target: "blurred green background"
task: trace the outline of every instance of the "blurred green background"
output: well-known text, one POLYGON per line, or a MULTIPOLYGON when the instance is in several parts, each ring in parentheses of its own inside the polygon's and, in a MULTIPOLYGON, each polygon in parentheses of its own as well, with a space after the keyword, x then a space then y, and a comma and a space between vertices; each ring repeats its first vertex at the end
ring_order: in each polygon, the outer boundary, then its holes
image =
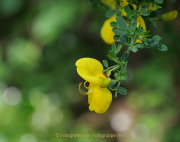
MULTIPOLYGON (((78 84, 84 80, 77 75, 75 64, 76 60, 83 57, 89 57, 97 59, 101 61, 108 58, 106 56, 110 47, 103 42, 100 36, 100 30, 105 18, 104 13, 109 9, 101 4, 93 5, 87 0, 1 0, 0 3, 0 142, 92 142, 96 141, 103 142, 134 142, 138 141, 147 142, 180 142, 180 80, 180 19, 179 15, 173 22, 157 22, 158 28, 155 28, 148 20, 146 23, 151 35, 160 35, 162 38, 161 43, 167 45, 169 49, 167 52, 161 52, 155 48, 139 50, 136 54, 131 53, 128 65, 128 80, 121 85, 129 90, 126 96, 118 94, 118 98, 114 98, 107 112, 103 114, 97 114, 88 110, 87 96, 83 96, 79 93, 78 84), (80 137, 72 138, 59 136, 60 133, 67 134, 122 134, 122 137, 107 138, 97 137, 80 137)), ((179 10, 180 0, 173 4, 171 0, 166 0, 159 11, 159 15, 175 10, 179 10)), ((113 66, 113 61, 109 63, 113 66)), ((119 57, 123 52, 121 50, 119 57)), ((125 46, 122 50, 126 50, 125 46)))

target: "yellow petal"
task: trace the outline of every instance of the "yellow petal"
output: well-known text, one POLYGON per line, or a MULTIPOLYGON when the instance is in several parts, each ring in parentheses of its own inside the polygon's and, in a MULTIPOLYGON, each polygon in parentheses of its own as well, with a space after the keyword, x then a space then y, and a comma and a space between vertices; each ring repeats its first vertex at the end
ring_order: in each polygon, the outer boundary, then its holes
MULTIPOLYGON (((110 44, 114 43, 115 41, 113 38, 114 34, 115 35, 112 31, 112 27, 110 25, 111 22, 116 21, 115 18, 115 14, 114 16, 106 20, 103 25, 101 29, 101 34, 100 32, 102 39, 103 39, 105 43, 110 44)), ((137 19, 138 23, 137 28, 139 25, 140 23, 141 25, 141 26, 146 32, 146 26, 144 21, 142 17, 140 15, 137 19)), ((135 44, 136 43, 143 43, 139 40, 136 40, 135 44)))
POLYGON ((122 1, 121 4, 121 8, 122 8, 130 3, 127 2, 127 1, 128 0, 120 0, 122 1))
MULTIPOLYGON (((138 22, 137 27, 138 27, 140 23, 141 25, 141 26, 144 30, 145 32, 146 30, 146 26, 144 21, 142 17, 140 15, 137 19, 138 22)), ((142 43, 142 41, 138 39, 137 39, 135 43, 134 44, 138 43, 142 43)), ((138 36, 141 37, 143 36, 138 36)))
POLYGON ((113 38, 114 34, 115 35, 112 31, 112 26, 111 28, 110 23, 114 21, 115 22, 116 22, 115 17, 115 15, 111 17, 108 19, 104 21, 106 22, 104 22, 100 32, 101 37, 106 44, 111 44, 115 42, 115 40, 113 38))
POLYGON ((135 43, 134 44, 138 43, 142 43, 142 41, 138 39, 137 39, 135 43))
POLYGON ((132 7, 135 9, 138 7, 134 4, 132 4, 132 7))
MULTIPOLYGON (((113 9, 117 8, 116 7, 116 2, 113 0, 101 0, 102 2, 108 6, 109 6, 113 9)), ((121 3, 121 7, 122 9, 125 5, 129 5, 128 4, 127 0, 120 0, 122 1, 121 3)))
POLYGON ((102 64, 97 60, 92 58, 82 58, 76 61, 77 71, 80 76, 85 80, 89 82, 94 85, 98 85, 102 87, 106 87, 110 82, 110 80, 108 79, 102 74, 103 68, 102 64))
POLYGON ((127 15, 124 9, 122 10, 121 11, 123 16, 126 16, 127 15))
POLYGON ((164 14, 161 16, 163 20, 167 21, 171 21, 175 19, 177 17, 178 13, 176 10, 174 10, 168 13, 164 14))
POLYGON ((103 69, 103 65, 97 60, 92 58, 82 58, 78 60, 77 60, 75 64, 79 69, 79 67, 86 68, 90 71, 88 72, 90 72, 95 75, 103 74, 102 73, 103 69))
POLYGON ((146 26, 144 21, 142 17, 140 15, 137 19, 138 23, 137 27, 138 27, 140 23, 141 25, 141 26, 144 30, 145 32, 146 30, 146 26))
MULTIPOLYGON (((106 44, 112 44, 116 41, 113 39, 114 34, 115 35, 112 31, 113 26, 112 28, 110 25, 111 22, 116 22, 116 18, 115 20, 116 15, 113 16, 108 19, 104 21, 106 22, 104 22, 100 32, 100 35, 103 40, 106 44)), ((122 13, 122 15, 125 16, 126 14, 123 8, 122 13)))
POLYGON ((106 112, 110 105, 112 100, 112 95, 110 91, 108 90, 106 89, 108 88, 102 88, 97 85, 95 85, 92 92, 88 95, 91 95, 92 99, 90 104, 89 106, 89 110, 91 111, 95 111, 97 113, 101 113, 99 114, 106 112))
POLYGON ((93 86, 91 83, 89 86, 88 92, 91 92, 89 93, 88 94, 88 104, 91 104, 93 95, 93 86), (91 89, 92 91, 90 91, 91 89))
POLYGON ((113 9, 115 9, 116 5, 116 2, 113 0, 101 0, 102 2, 113 9))

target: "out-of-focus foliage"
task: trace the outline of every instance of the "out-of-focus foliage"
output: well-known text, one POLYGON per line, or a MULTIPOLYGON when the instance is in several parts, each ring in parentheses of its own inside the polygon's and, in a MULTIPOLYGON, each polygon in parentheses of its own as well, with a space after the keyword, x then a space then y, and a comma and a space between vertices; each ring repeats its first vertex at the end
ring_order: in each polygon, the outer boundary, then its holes
MULTIPOLYGON (((167 52, 163 53, 155 49, 149 50, 144 49, 135 54, 131 53, 128 66, 128 81, 121 85, 129 89, 129 93, 125 96, 118 95, 117 100, 113 100, 108 111, 103 115, 88 111, 87 96, 82 96, 78 91, 78 83, 83 81, 76 73, 75 61, 80 58, 85 57, 95 58, 100 61, 107 59, 106 55, 110 47, 103 42, 100 37, 100 30, 103 23, 106 19, 104 15, 108 8, 98 3, 95 7, 87 0, 28 0, 0 0, 0 21, 1 19, 0 34, 0 142, 72 142, 76 141, 80 142, 89 141, 109 142, 113 141, 124 142, 134 142, 140 140, 144 142, 179 142, 180 136, 179 134, 180 128, 179 114, 180 100, 179 96, 180 92, 180 51, 179 44, 180 33, 179 16, 175 21, 164 23, 157 23, 158 29, 147 23, 147 29, 151 29, 152 35, 159 34, 162 38, 162 43, 166 44, 169 48, 167 52), (78 137, 74 138, 60 137, 55 133, 72 134, 93 134, 111 134, 124 133, 124 137, 107 138, 97 137, 78 137)), ((178 9, 179 1, 174 4, 170 1, 165 1, 159 14, 166 13, 173 9, 178 9)))

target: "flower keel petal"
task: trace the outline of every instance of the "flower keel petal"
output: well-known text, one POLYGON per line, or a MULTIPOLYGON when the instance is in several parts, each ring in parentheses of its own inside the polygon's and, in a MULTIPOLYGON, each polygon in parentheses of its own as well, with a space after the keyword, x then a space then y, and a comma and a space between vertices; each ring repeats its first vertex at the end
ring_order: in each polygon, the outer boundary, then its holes
POLYGON ((89 108, 92 112, 93 109, 96 113, 101 113, 99 114, 106 112, 110 105, 112 100, 112 95, 110 91, 108 90, 106 89, 108 88, 102 88, 96 85, 95 84, 92 94, 93 94, 91 103, 90 104, 89 108))

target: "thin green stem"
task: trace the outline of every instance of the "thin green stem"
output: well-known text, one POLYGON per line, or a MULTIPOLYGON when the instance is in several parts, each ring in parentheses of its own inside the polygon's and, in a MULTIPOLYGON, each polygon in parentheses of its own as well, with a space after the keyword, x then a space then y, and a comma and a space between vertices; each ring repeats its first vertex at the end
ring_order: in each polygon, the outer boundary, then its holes
POLYGON ((125 71, 127 67, 129 57, 130 51, 130 47, 128 47, 127 52, 128 55, 127 60, 123 69, 123 71, 125 71))
POLYGON ((138 14, 140 5, 140 0, 138 0, 137 8, 136 9, 135 20, 137 21, 138 14))
MULTIPOLYGON (((125 71, 127 67, 129 57, 130 51, 130 47, 128 47, 127 52, 128 55, 127 60, 123 69, 123 71, 125 71)), ((131 44, 133 47, 135 40, 134 42, 134 37, 132 37, 131 40, 131 44)))
POLYGON ((115 65, 110 67, 109 68, 109 69, 117 67, 119 65, 115 65))
POLYGON ((135 42, 135 34, 131 39, 131 46, 133 46, 135 42))
POLYGON ((118 89, 120 86, 121 82, 118 82, 118 84, 116 88, 115 97, 116 99, 117 95, 118 89))
POLYGON ((117 66, 111 69, 110 71, 112 71, 121 66, 119 65, 117 65, 117 66))
POLYGON ((121 87, 120 86, 120 83, 122 82, 118 82, 117 88, 121 87))

